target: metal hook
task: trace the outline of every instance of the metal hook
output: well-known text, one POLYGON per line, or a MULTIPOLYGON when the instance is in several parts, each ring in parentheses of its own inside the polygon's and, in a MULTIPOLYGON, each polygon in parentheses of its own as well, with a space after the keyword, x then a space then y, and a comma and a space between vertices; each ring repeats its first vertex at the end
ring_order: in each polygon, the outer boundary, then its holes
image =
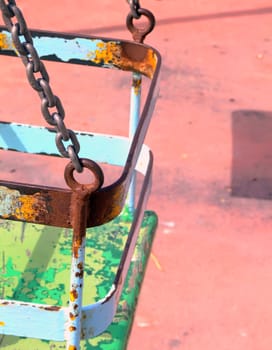
POLYGON ((154 28, 156 22, 153 13, 148 10, 143 8, 139 8, 137 13, 141 16, 139 18, 142 16, 147 17, 148 21, 147 25, 143 28, 138 28, 134 25, 133 20, 135 19, 132 12, 128 14, 126 22, 128 30, 132 33, 133 38, 136 42, 143 43, 143 42, 145 38, 154 28))
POLYGON ((81 158, 81 162, 83 167, 89 169, 92 173, 94 177, 94 181, 90 184, 80 184, 74 177, 74 172, 76 169, 73 163, 71 162, 68 163, 65 168, 64 175, 65 180, 68 186, 74 191, 78 189, 82 189, 82 187, 88 188, 88 190, 95 191, 100 188, 103 184, 104 180, 104 175, 102 170, 99 165, 95 162, 89 159, 81 158))

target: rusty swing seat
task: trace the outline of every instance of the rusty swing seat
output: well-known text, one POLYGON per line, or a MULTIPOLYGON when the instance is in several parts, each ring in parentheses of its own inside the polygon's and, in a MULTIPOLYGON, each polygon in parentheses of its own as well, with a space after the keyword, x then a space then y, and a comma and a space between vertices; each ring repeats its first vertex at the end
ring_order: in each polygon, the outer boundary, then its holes
MULTIPOLYGON (((109 186, 102 187, 102 181, 86 196, 78 197, 79 185, 73 176, 74 167, 66 170, 69 174, 68 189, 17 183, 0 180, 0 252, 2 260, 0 278, 0 347, 7 349, 50 349, 57 348, 78 349, 125 349, 143 276, 157 222, 156 213, 144 211, 150 190, 153 157, 149 148, 143 143, 153 111, 157 95, 160 64, 160 54, 154 49, 140 43, 93 37, 37 31, 31 31, 34 44, 41 58, 45 60, 133 72, 131 117, 139 111, 138 101, 139 87, 135 82, 142 74, 151 80, 145 104, 133 137, 128 137, 80 132, 75 132, 81 146, 80 159, 89 158, 96 162, 112 164, 122 167, 122 173, 119 179, 109 186), (134 185, 134 171, 144 175, 137 204, 134 210, 126 206, 129 188, 134 185), (76 236, 75 221, 79 222, 80 229, 86 237, 79 242, 76 236), (83 217, 71 208, 77 200, 85 213, 83 217), (83 263, 78 261, 82 249, 83 263)), ((0 149, 40 155, 56 156, 58 151, 54 142, 56 130, 37 126, 0 122, 0 149)), ((4 27, 0 27, 0 54, 17 56, 9 31, 4 27)))

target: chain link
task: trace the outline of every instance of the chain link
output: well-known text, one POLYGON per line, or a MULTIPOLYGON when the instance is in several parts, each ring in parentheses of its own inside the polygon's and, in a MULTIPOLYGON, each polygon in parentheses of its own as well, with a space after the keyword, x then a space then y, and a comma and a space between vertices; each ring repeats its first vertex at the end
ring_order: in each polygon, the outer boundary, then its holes
POLYGON ((57 132, 56 139, 56 145, 61 155, 70 159, 75 169, 79 172, 83 171, 82 163, 78 155, 80 147, 76 134, 71 130, 66 128, 64 121, 65 112, 60 99, 53 92, 49 82, 50 78, 46 68, 44 64, 41 60, 33 44, 33 40, 21 10, 18 7, 15 0, 0 0, 0 9, 2 13, 3 20, 7 28, 11 33, 12 39, 15 47, 19 54, 26 69, 26 73, 29 83, 33 89, 37 91, 41 99, 41 111, 43 116, 47 123, 54 126, 57 132), (64 142, 71 142, 66 147, 64 142), (36 77, 37 73, 40 77, 36 77))
POLYGON ((141 17, 141 13, 140 15, 139 10, 141 7, 139 1, 140 0, 127 0, 128 3, 130 7, 131 13, 133 17, 133 18, 138 19, 141 17))
POLYGON ((133 40, 139 43, 143 43, 145 39, 145 38, 154 28, 156 22, 153 13, 148 10, 141 7, 139 1, 140 0, 127 0, 127 1, 130 6, 130 11, 128 15, 127 16, 126 22, 128 30, 132 33, 133 40), (147 23, 143 26, 144 25, 138 26, 136 26, 134 22, 142 17, 142 16, 146 17, 147 21, 147 23))

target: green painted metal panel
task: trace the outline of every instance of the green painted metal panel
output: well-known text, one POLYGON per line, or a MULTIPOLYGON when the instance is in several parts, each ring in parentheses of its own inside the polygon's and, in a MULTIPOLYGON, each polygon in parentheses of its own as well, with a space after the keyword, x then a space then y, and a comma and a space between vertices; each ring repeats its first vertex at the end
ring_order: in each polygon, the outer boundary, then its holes
MULTIPOLYGON (((4 220, 0 220, 0 299, 16 299, 21 301, 55 305, 66 306, 68 302, 71 253, 71 230, 4 220)), ((108 293, 113 282, 130 226, 131 217, 125 210, 121 215, 111 222, 98 228, 89 229, 87 235, 86 265, 85 272, 84 305, 98 301, 108 293)), ((146 212, 125 286, 114 321, 107 331, 95 338, 81 342, 81 349, 114 350, 125 349, 142 280, 153 237, 157 223, 157 216, 152 212, 146 212)), ((52 342, 34 339, 25 339, 17 337, 0 335, 0 347, 9 350, 21 350, 66 349, 65 343, 59 342, 52 342)))

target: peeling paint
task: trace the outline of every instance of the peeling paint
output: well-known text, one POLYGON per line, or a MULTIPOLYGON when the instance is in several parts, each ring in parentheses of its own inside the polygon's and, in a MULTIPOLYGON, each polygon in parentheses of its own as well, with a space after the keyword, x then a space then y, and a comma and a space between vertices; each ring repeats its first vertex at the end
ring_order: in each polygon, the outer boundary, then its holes
MULTIPOLYGON (((48 36, 47 32, 38 31, 32 33, 35 46, 41 58, 44 59, 69 63, 70 62, 81 64, 85 64, 89 61, 91 65, 95 65, 108 68, 113 68, 131 71, 135 71, 152 79, 159 60, 157 52, 153 49, 144 45, 130 42, 125 42, 118 40, 105 40, 89 37, 81 37, 75 38, 74 36, 56 37, 48 36)), ((18 54, 12 42, 11 34, 2 29, 0 33, 0 53, 6 51, 14 51, 15 56, 18 54)))
POLYGON ((8 50, 6 49, 14 49, 14 47, 10 38, 8 34, 2 33, 0 33, 0 50, 4 49, 8 50))
POLYGON ((69 313, 69 316, 70 320, 73 320, 71 321, 75 320, 76 316, 72 313, 69 313))
POLYGON ((107 42, 100 41, 96 43, 97 50, 93 51, 88 51, 87 58, 98 65, 102 65, 105 67, 110 67, 114 66, 117 68, 124 70, 138 71, 140 73, 152 78, 157 64, 157 58, 153 50, 149 48, 143 50, 142 49, 143 53, 139 59, 135 59, 132 51, 128 56, 129 51, 138 49, 134 47, 126 44, 122 44, 118 42, 111 41, 107 42))
POLYGON ((125 198, 126 192, 124 186, 119 186, 117 190, 114 194, 113 196, 113 200, 114 206, 113 205, 111 209, 112 211, 112 217, 115 217, 119 215, 123 208, 123 202, 125 198))
POLYGON ((122 70, 136 71, 152 79, 157 65, 157 56, 154 51, 150 48, 145 48, 140 46, 135 48, 133 45, 123 44, 122 47, 122 53, 119 65, 122 70))
POLYGON ((97 64, 110 65, 114 64, 117 65, 120 60, 121 54, 121 48, 119 43, 111 41, 107 42, 106 42, 101 41, 96 44, 97 48, 95 51, 95 56, 92 51, 87 55, 91 60, 97 64))
POLYGON ((133 91, 136 96, 138 96, 140 94, 141 90, 142 81, 141 77, 139 78, 134 77, 133 80, 133 91))
POLYGON ((10 189, 4 186, 0 186, 0 215, 5 218, 13 217, 18 220, 29 221, 34 221, 39 216, 45 217, 48 212, 45 199, 40 193, 36 193, 32 195, 23 195, 17 190, 10 189))
POLYGON ((70 301, 74 302, 78 297, 78 294, 76 290, 74 289, 70 291, 70 301))

